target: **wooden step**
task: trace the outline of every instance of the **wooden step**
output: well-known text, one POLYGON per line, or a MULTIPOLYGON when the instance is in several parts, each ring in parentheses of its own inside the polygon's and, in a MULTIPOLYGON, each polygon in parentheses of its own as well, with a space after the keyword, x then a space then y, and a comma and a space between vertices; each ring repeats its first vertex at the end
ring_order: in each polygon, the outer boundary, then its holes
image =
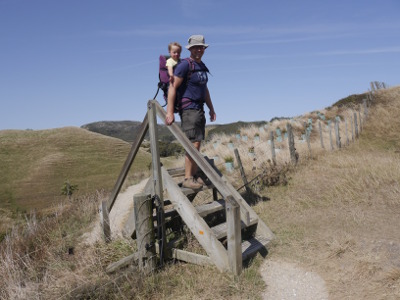
MULTIPOLYGON (((213 232, 217 239, 221 239, 226 237, 227 235, 227 223, 225 222, 211 228, 212 232, 213 232)), ((249 225, 247 227, 246 225, 242 220, 241 223, 241 228, 243 229, 250 226, 254 225, 258 223, 258 219, 250 219, 249 225)))
MULTIPOLYGON (((225 201, 221 200, 217 200, 219 201, 214 201, 206 204, 195 206, 195 208, 197 212, 201 217, 205 217, 213 213, 223 210, 225 207, 225 201)), ((178 214, 174 208, 170 209, 164 211, 165 218, 166 218, 174 216, 178 214)), ((153 213, 153 218, 156 218, 156 212, 153 213)))
POLYGON ((267 254, 267 247, 266 249, 267 244, 271 241, 271 239, 261 236, 257 236, 242 242, 242 259, 243 261, 254 256, 256 253, 260 252, 263 257, 267 254))

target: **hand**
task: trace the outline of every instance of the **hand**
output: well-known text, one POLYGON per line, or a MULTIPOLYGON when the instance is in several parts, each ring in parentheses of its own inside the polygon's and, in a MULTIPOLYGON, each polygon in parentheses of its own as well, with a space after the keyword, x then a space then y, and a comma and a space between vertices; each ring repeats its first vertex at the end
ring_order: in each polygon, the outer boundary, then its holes
POLYGON ((210 121, 212 122, 216 121, 216 114, 214 110, 210 110, 209 115, 210 113, 210 121))
POLYGON ((165 121, 166 126, 167 125, 171 125, 174 121, 174 114, 167 113, 165 121))

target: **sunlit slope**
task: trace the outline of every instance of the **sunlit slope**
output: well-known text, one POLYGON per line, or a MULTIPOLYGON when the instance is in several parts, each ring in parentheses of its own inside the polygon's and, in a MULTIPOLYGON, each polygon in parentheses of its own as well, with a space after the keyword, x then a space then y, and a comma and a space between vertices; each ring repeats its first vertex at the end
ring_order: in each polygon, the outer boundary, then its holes
MULTIPOLYGON (((77 195, 101 189, 110 190, 112 189, 130 149, 130 144, 121 140, 90 132, 84 129, 73 127, 36 131, 28 130, 24 131, 8 130, 0 132, 0 207, 18 210, 43 209, 58 200, 66 197, 61 195, 61 190, 67 179, 71 185, 77 185, 79 190, 75 192, 77 195)), ((141 172, 147 170, 150 160, 150 154, 140 150, 134 162, 132 170, 141 172)))

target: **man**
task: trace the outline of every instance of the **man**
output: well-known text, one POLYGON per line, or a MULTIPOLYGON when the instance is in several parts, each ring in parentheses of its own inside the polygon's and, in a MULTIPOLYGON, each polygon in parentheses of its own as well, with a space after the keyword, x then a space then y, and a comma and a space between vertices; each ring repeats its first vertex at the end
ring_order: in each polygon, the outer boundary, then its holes
MULTIPOLYGON (((168 95, 166 125, 171 125, 174 121, 174 111, 175 101, 179 101, 179 112, 181 119, 181 128, 197 150, 200 150, 201 142, 205 137, 205 126, 206 122, 204 110, 204 102, 209 109, 211 123, 216 120, 216 116, 208 88, 207 86, 208 78, 207 74, 208 70, 202 60, 205 50, 208 46, 205 42, 204 36, 200 35, 192 35, 189 39, 186 47, 190 52, 190 56, 189 61, 183 60, 176 67, 174 73, 174 83, 170 85, 168 95)), ((196 178, 197 169, 197 165, 190 156, 186 153, 185 162, 185 180, 181 186, 194 189, 201 189, 204 183, 201 178, 196 178)))

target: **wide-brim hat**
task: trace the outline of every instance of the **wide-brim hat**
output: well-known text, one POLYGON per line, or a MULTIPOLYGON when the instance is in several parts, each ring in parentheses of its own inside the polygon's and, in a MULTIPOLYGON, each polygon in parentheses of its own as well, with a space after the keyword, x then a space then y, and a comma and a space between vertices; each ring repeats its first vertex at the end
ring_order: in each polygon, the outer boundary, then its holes
POLYGON ((206 44, 205 45, 205 40, 203 35, 193 35, 189 37, 188 41, 188 45, 184 47, 187 47, 185 48, 189 49, 194 46, 204 46, 206 48, 210 45, 206 44))

